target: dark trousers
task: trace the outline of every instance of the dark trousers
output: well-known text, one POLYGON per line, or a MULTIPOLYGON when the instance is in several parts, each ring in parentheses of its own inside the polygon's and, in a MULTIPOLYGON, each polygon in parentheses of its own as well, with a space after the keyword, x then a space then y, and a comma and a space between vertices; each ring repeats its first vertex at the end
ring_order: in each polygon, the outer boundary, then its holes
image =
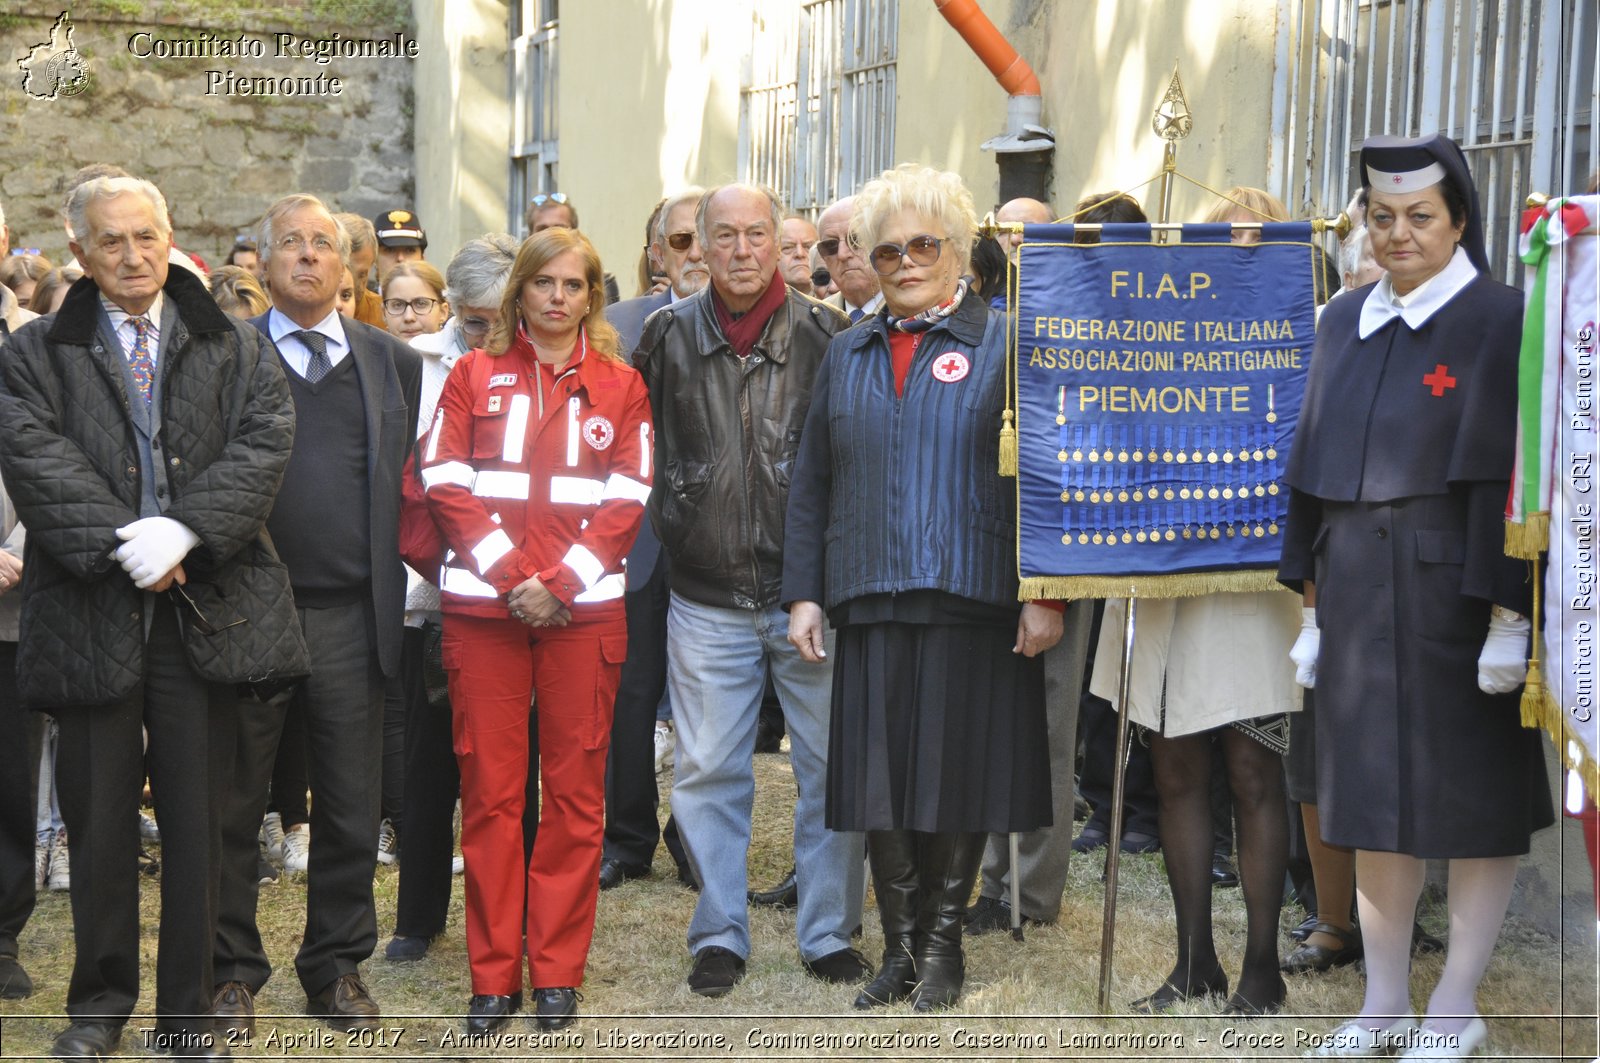
POLYGON ((21 706, 16 687, 16 642, 0 642, 0 955, 18 955, 17 939, 35 906, 34 862, 36 796, 44 717, 21 706))
MULTIPOLYGON (((406 700, 405 771, 404 805, 407 815, 400 866, 395 929, 395 936, 433 938, 445 929, 451 893, 454 807, 460 788, 459 766, 453 749, 452 718, 449 704, 430 705, 423 674, 427 639, 438 637, 438 625, 430 621, 428 627, 405 629, 401 666, 401 681, 406 700)), ((529 860, 537 833, 539 802, 539 773, 530 766, 525 792, 524 827, 524 866, 529 860)), ((537 713, 529 713, 530 765, 538 762, 537 713)))
POLYGON ((282 824, 285 829, 295 825, 309 822, 309 808, 307 796, 309 786, 305 744, 305 725, 303 708, 291 702, 282 724, 275 758, 271 768, 271 782, 267 809, 280 813, 282 824))
MULTIPOLYGON (((1108 701, 1085 692, 1080 705, 1080 726, 1084 744, 1084 758, 1079 787, 1081 793, 1094 809, 1088 827, 1109 833, 1113 790, 1118 716, 1108 701)), ((1158 836, 1157 805, 1153 770, 1149 750, 1135 734, 1130 737, 1128 760, 1124 784, 1124 832, 1158 836)))
MULTIPOLYGON (((663 834, 657 819, 659 797, 654 769, 654 734, 657 710, 665 690, 667 667, 666 652, 669 593, 667 560, 662 557, 644 586, 625 595, 628 645, 615 704, 605 781, 606 819, 603 858, 648 868, 663 834)), ((673 821, 669 819, 665 839, 677 864, 687 861, 673 821)))
POLYGON ((305 712, 310 787, 313 793, 305 934, 296 961, 299 980, 309 996, 318 993, 370 956, 378 940, 373 890, 379 816, 384 680, 378 667, 369 605, 297 610, 311 655, 312 675, 286 698, 267 706, 253 705, 244 710, 233 768, 235 786, 225 815, 223 896, 216 938, 216 982, 241 981, 258 993, 272 973, 255 925, 258 886, 256 838, 266 803, 267 780, 288 706, 296 702, 305 712))
POLYGON ((139 995, 140 953, 137 815, 147 766, 163 841, 159 937, 155 1005, 164 1030, 197 1032, 209 1029, 213 997, 212 947, 218 898, 218 815, 232 775, 236 697, 232 687, 207 683, 193 673, 184 652, 172 606, 162 597, 153 597, 154 618, 145 649, 144 680, 130 695, 112 704, 63 708, 56 713, 61 733, 56 772, 62 813, 72 843, 71 895, 76 956, 65 1010, 75 1019, 122 1022, 130 1015, 139 995))

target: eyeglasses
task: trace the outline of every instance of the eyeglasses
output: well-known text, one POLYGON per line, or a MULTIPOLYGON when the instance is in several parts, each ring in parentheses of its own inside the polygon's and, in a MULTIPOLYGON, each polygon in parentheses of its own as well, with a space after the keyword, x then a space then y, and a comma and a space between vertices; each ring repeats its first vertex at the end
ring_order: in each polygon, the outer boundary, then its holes
POLYGON ((286 254, 297 254, 309 247, 321 255, 333 252, 336 246, 333 239, 325 235, 316 235, 309 238, 299 234, 289 234, 277 239, 274 245, 277 250, 286 254))
POLYGON ((830 272, 824 268, 819 268, 811 273, 811 281, 814 287, 819 289, 826 287, 832 283, 832 278, 830 272))
POLYGON ((570 198, 565 194, 560 192, 537 194, 530 198, 530 205, 537 207, 542 207, 548 203, 563 205, 568 204, 570 198))
POLYGON ((213 636, 224 630, 247 623, 247 618, 240 618, 225 624, 217 625, 211 622, 205 615, 198 604, 188 593, 182 584, 173 582, 168 589, 169 598, 175 603, 186 607, 192 612, 195 626, 204 635, 213 636))
POLYGON ((391 316, 402 316, 408 307, 419 316, 431 312, 434 307, 439 304, 440 300, 427 297, 419 297, 409 300, 394 298, 383 300, 383 307, 386 313, 391 316))
POLYGON ((484 319, 473 317, 465 317, 459 320, 459 330, 463 336, 476 341, 486 336, 491 326, 490 322, 484 319))
POLYGON ((901 269, 902 258, 909 257, 914 266, 931 266, 940 256, 943 240, 926 234, 913 237, 903 245, 885 242, 874 247, 869 256, 873 268, 882 276, 891 275, 901 269))
POLYGON ((693 231, 685 231, 668 234, 665 239, 668 246, 673 250, 681 253, 689 250, 698 235, 693 231))
POLYGON ((831 237, 818 240, 815 246, 821 256, 832 258, 837 256, 842 242, 840 238, 831 237))

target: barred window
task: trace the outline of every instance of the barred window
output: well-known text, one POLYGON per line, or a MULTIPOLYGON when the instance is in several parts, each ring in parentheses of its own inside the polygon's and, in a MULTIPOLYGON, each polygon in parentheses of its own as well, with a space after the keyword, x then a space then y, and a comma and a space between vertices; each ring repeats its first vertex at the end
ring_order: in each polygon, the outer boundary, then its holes
POLYGON ((835 199, 852 193, 893 163, 899 0, 777 0, 761 5, 753 20, 751 47, 740 101, 739 179, 772 186, 792 209, 813 217, 835 199))
POLYGON ((1358 169, 1361 144, 1374 135, 1422 136, 1440 131, 1461 143, 1480 193, 1491 269, 1498 280, 1517 282, 1517 220, 1529 193, 1572 194, 1584 191, 1600 160, 1592 134, 1600 87, 1596 64, 1597 10, 1589 0, 1279 0, 1279 21, 1268 183, 1297 217, 1337 213, 1360 186, 1358 169))
POLYGON ((510 15, 513 113, 508 233, 525 233, 524 212, 532 195, 558 189, 559 136, 557 106, 559 0, 511 0, 510 15))

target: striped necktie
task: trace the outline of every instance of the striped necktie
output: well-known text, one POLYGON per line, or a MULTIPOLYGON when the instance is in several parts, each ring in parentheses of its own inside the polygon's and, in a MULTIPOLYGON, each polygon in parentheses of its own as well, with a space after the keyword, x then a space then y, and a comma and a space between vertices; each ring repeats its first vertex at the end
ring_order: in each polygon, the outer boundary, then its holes
POLYGON ((128 319, 135 331, 135 340, 133 346, 127 355, 127 361, 136 385, 147 406, 151 403, 154 369, 154 364, 150 350, 150 321, 142 315, 128 319))
POLYGON ((310 352, 305 378, 309 382, 315 384, 325 377, 331 370, 331 363, 326 352, 326 338, 318 332, 307 330, 294 333, 310 352))

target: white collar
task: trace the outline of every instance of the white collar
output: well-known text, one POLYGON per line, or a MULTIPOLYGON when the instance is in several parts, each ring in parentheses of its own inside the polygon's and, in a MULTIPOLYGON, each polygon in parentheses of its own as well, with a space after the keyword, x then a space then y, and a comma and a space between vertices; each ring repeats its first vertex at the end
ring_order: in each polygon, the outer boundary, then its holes
POLYGON ((154 300, 142 315, 131 315, 104 295, 100 294, 101 304, 111 322, 113 333, 117 332, 134 317, 141 316, 147 319, 155 332, 159 335, 164 305, 164 291, 158 290, 154 300))
MULTIPOLYGON (((318 332, 342 348, 349 345, 336 307, 310 328, 303 331, 318 332)), ((274 306, 269 313, 268 323, 270 332, 270 338, 276 343, 287 337, 302 331, 302 327, 274 306)))
POLYGON ((1404 296, 1395 294, 1390 276, 1386 274, 1370 291, 1363 304, 1358 328, 1359 338, 1366 339, 1398 316, 1413 330, 1418 329, 1457 294, 1478 276, 1478 270, 1458 244, 1450 261, 1444 268, 1404 296))
POLYGON ((883 302, 883 296, 880 290, 860 308, 853 305, 841 294, 841 302, 847 315, 851 310, 859 310, 864 318, 876 312, 883 302))

